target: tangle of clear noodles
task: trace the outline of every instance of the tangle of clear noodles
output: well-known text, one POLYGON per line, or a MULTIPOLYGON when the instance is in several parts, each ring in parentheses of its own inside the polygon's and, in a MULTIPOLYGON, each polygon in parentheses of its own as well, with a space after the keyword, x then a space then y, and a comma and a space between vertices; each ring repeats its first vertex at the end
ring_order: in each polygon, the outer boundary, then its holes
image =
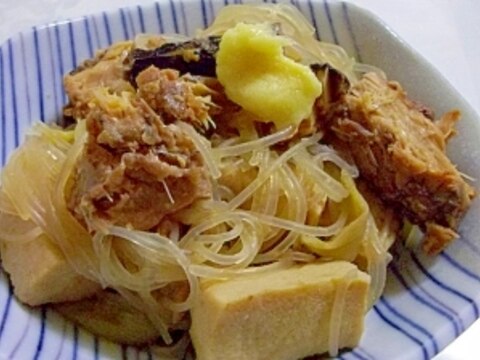
POLYGON ((9 199, 5 192, 1 189, 2 174, 0 171, 0 213, 13 215, 18 216, 18 215, 17 211, 12 203, 9 199))
MULTIPOLYGON (((311 168, 311 162, 301 160, 312 156, 305 148, 318 142, 319 134, 299 142, 281 155, 267 148, 252 151, 248 157, 257 161, 243 161, 243 164, 256 168, 256 176, 254 180, 238 192, 234 198, 228 201, 212 200, 200 203, 198 211, 188 210, 185 219, 192 226, 180 241, 180 245, 196 254, 196 259, 202 263, 201 267, 194 265, 198 275, 215 273, 225 276, 229 268, 239 274, 238 265, 247 259, 245 251, 247 247, 242 236, 234 238, 243 223, 248 219, 250 227, 244 227, 244 231, 250 228, 256 241, 248 242, 257 253, 254 258, 248 257, 247 265, 275 262, 291 251, 301 235, 327 239, 341 231, 349 218, 348 209, 338 205, 337 219, 332 219, 328 225, 306 225, 306 217, 308 209, 307 198, 310 194, 305 193, 301 181, 292 169, 296 167, 311 168), (228 224, 220 234, 212 229, 220 229, 221 223, 228 224), (208 272, 208 265, 215 269, 215 264, 222 267, 221 271, 214 269, 208 272), (194 216, 201 212, 201 217, 194 216)), ((322 184, 326 178, 338 185, 333 191, 335 199, 341 199, 349 194, 342 184, 325 172, 320 176, 310 175, 317 183, 322 184)), ((223 166, 239 168, 236 161, 232 160, 223 166)), ((242 176, 240 170, 238 177, 242 176)))
POLYGON ((296 129, 292 126, 291 126, 272 134, 246 142, 243 142, 237 145, 225 146, 220 146, 213 149, 213 153, 219 158, 233 156, 238 156, 247 153, 251 152, 255 149, 262 148, 267 148, 271 146, 280 142, 288 139, 296 133, 296 129))
POLYGON ((76 157, 83 145, 85 129, 82 125, 77 126, 75 132, 67 131, 40 123, 36 123, 28 133, 24 144, 13 153, 2 174, 2 191, 9 200, 14 208, 18 217, 27 222, 30 229, 26 234, 32 241, 34 235, 39 234, 38 229, 31 229, 32 223, 36 225, 48 238, 59 246, 76 271, 93 280, 97 280, 96 273, 95 258, 91 250, 91 239, 87 232, 73 217, 67 209, 64 192, 66 184, 72 172, 76 157))
MULTIPOLYGON (((198 202, 178 215, 181 223, 188 224, 188 230, 182 233, 177 222, 168 236, 110 225, 89 223, 96 231, 93 238, 75 221, 65 205, 65 193, 68 189, 75 162, 83 148, 85 132, 79 125, 74 139, 48 153, 52 163, 46 164, 46 160, 38 161, 53 176, 40 177, 40 183, 53 191, 43 192, 36 188, 26 194, 25 201, 15 195, 21 189, 15 186, 33 186, 28 180, 29 176, 19 176, 19 184, 4 180, 2 191, 12 194, 12 205, 32 223, 32 229, 41 228, 59 244, 74 268, 94 279, 105 287, 114 288, 134 305, 145 312, 167 343, 172 340, 169 334, 169 320, 159 314, 166 311, 178 314, 189 309, 198 294, 198 278, 225 278, 286 268, 297 262, 309 262, 321 257, 354 259, 361 254, 367 259, 367 270, 372 276, 372 299, 378 296, 383 285, 387 244, 371 220, 364 226, 367 212, 364 205, 355 206, 356 193, 350 173, 343 163, 332 160, 331 150, 316 146, 321 137, 320 133, 301 140, 282 153, 276 153, 269 145, 229 150, 237 144, 219 144, 224 152, 220 161, 210 153, 214 150, 204 147, 222 176, 212 180, 220 190, 215 198, 198 202), (178 282, 188 284, 188 294, 180 301, 154 296, 155 292, 178 282), (239 188, 223 182, 223 172, 236 171, 234 178, 242 181, 245 169, 255 174, 253 181, 244 181, 245 186, 239 188), (316 222, 306 224, 312 206, 320 207, 316 222), (311 188, 316 188, 326 199, 318 203, 309 200, 317 195, 311 188), (375 240, 360 247, 359 242, 370 238, 375 240), (336 164, 334 173, 331 166, 324 166, 326 161, 336 164), (302 249, 299 244, 311 244, 316 244, 302 249), (342 179, 338 178, 337 172, 342 173, 342 179)), ((26 147, 21 151, 37 151, 39 145, 51 147, 53 143, 45 135, 38 135, 32 148, 26 147)), ((27 163, 37 171, 34 160, 27 163)))
MULTIPOLYGON (((288 201, 288 205, 283 205, 285 215, 287 219, 292 219, 296 223, 304 224, 307 213, 307 206, 306 195, 303 190, 301 185, 291 169, 287 165, 283 165, 278 171, 279 179, 282 189, 288 201), (288 197, 291 193, 293 196, 288 197)), ((257 262, 268 262, 276 260, 280 254, 282 254, 292 246, 300 235, 294 231, 290 231, 281 241, 272 246, 265 252, 261 254, 256 258, 257 262)), ((257 214, 263 216, 258 216, 258 220, 263 221, 268 217, 274 219, 273 215, 257 212, 257 214)))
MULTIPOLYGON (((261 173, 244 189, 233 198, 228 204, 228 209, 234 209, 238 207, 244 203, 268 178, 279 167, 286 162, 293 156, 301 149, 308 146, 313 144, 319 141, 321 137, 321 134, 315 134, 309 138, 303 139, 298 143, 283 153, 276 159, 261 173)), ((252 155, 253 157, 256 155, 252 155)))
MULTIPOLYGON (((223 153, 220 160, 212 155, 213 149, 205 146, 205 152, 220 173, 220 177, 211 180, 220 190, 215 198, 196 203, 177 216, 183 224, 188 224, 188 231, 181 232, 178 224, 172 227, 169 237, 158 234, 102 224, 89 223, 96 231, 93 239, 68 211, 65 199, 74 170, 75 162, 82 150, 85 139, 85 130, 80 122, 73 138, 67 139, 61 134, 52 134, 42 128, 13 156, 17 158, 5 170, 1 189, 11 203, 4 208, 15 208, 17 221, 21 224, 28 223, 23 233, 33 231, 32 238, 40 229, 60 246, 75 269, 106 287, 114 288, 147 314, 167 343, 171 341, 168 319, 159 315, 159 310, 180 313, 190 309, 198 292, 198 278, 225 278, 285 268, 296 262, 309 262, 319 258, 355 260, 360 255, 366 259, 367 270, 372 276, 371 303, 379 296, 384 284, 390 233, 378 231, 363 200, 356 191, 349 167, 336 159, 331 150, 317 145, 321 137, 320 133, 301 140, 281 154, 271 149, 268 142, 258 145, 240 148, 235 143, 221 144, 223 153), (188 294, 180 301, 153 296, 156 291, 179 282, 188 283, 188 294), (224 182, 223 173, 234 171, 234 179, 241 181, 245 171, 255 174, 253 181, 242 181, 246 185, 240 187, 224 182), (316 221, 307 224, 308 214, 312 212, 312 207, 318 207, 316 221), (326 200, 318 202, 310 201, 318 195, 314 188, 326 200), (34 171, 37 175, 33 178, 24 172, 34 171), (332 166, 325 166, 325 162, 333 163, 336 170, 332 172, 332 166)), ((286 133, 274 139, 281 139, 286 133)))
POLYGON ((203 137, 190 125, 186 123, 182 122, 178 122, 177 125, 186 132, 194 143, 196 147, 200 152, 203 158, 211 176, 214 179, 218 179, 221 175, 220 171, 215 160, 212 156, 211 145, 208 140, 203 137))
POLYGON ((0 190, 0 240, 7 242, 28 242, 34 240, 44 233, 42 229, 31 220, 24 220, 18 215, 13 205, 1 187, 0 190))
POLYGON ((369 308, 373 306, 380 297, 383 292, 387 276, 387 266, 392 258, 388 250, 395 240, 395 232, 391 231, 389 223, 384 224, 380 230, 376 226, 373 217, 369 217, 366 230, 366 238, 370 241, 365 241, 360 254, 365 257, 367 264, 366 272, 371 276, 371 282, 369 292, 369 308))
POLYGON ((321 144, 317 144, 309 148, 310 152, 315 155, 314 158, 315 161, 319 166, 326 161, 330 162, 347 171, 352 178, 357 178, 359 175, 359 171, 357 167, 349 163, 342 158, 334 149, 327 145, 321 144))
POLYGON ((36 239, 44 233, 40 227, 30 220, 23 220, 18 216, 7 213, 0 212, 0 240, 7 242, 28 242, 36 239))

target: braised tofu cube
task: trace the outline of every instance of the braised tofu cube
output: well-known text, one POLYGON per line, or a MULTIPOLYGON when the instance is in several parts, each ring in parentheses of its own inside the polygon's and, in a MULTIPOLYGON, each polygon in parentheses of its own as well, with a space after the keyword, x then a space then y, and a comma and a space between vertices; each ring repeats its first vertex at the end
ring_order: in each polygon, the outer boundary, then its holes
POLYGON ((28 242, 2 242, 1 254, 3 267, 10 275, 15 295, 24 303, 33 306, 49 303, 78 300, 92 295, 101 289, 100 285, 83 277, 72 268, 57 245, 50 241, 48 237, 42 235, 36 239, 28 242))
POLYGON ((192 323, 190 333, 199 360, 293 360, 316 354, 328 352, 335 354, 337 349, 357 346, 363 330, 370 279, 369 275, 358 270, 356 266, 348 262, 338 261, 336 262, 310 264, 273 272, 264 273, 222 281, 203 281, 198 301, 191 310, 192 323))

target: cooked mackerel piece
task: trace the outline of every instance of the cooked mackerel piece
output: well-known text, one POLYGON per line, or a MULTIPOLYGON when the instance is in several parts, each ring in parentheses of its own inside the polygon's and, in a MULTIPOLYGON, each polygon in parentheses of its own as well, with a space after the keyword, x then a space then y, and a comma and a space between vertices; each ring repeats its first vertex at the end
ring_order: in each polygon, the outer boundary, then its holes
POLYGON ((433 113, 409 98, 398 82, 388 81, 378 73, 368 73, 337 101, 326 108, 322 103, 318 111, 326 125, 328 136, 337 149, 358 166, 361 175, 367 182, 374 193, 387 205, 394 208, 400 216, 419 226, 425 232, 424 249, 427 253, 437 253, 457 237, 456 230, 460 220, 468 208, 475 191, 465 180, 445 153, 447 140, 454 132, 454 125, 461 115, 458 111, 448 112, 438 120, 432 122, 433 113))

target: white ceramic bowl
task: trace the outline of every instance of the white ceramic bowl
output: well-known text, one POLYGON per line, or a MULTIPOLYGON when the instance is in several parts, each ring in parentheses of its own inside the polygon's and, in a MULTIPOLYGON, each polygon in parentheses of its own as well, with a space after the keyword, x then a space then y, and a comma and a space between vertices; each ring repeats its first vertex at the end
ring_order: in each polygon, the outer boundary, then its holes
MULTIPOLYGON (((22 140, 25 130, 36 120, 51 121, 60 116, 62 106, 66 100, 62 87, 62 75, 93 54, 98 49, 141 32, 176 32, 192 34, 197 28, 206 26, 226 2, 215 0, 164 0, 149 6, 139 6, 34 28, 13 37, 0 47, 0 162, 4 164, 9 154, 22 140)), ((341 359, 379 360, 390 359, 407 360, 431 358, 466 329, 480 314, 480 202, 476 200, 460 227, 461 238, 443 253, 434 259, 411 253, 403 254, 401 261, 392 264, 385 294, 367 316, 365 333, 359 348, 340 354, 341 359)), ((450 142, 449 154, 463 172, 480 179, 480 124, 478 116, 443 77, 373 15, 355 6, 346 3, 312 0, 308 1, 292 1, 315 25, 322 40, 339 43, 362 62, 373 64, 385 70, 390 78, 400 81, 412 97, 431 106, 438 114, 455 107, 461 109, 463 118, 458 127, 459 135, 450 142)), ((14 298, 6 276, 2 273, 0 281, 0 359, 152 359, 152 353, 147 350, 142 351, 105 342, 77 328, 46 308, 31 309, 23 306, 14 298)))

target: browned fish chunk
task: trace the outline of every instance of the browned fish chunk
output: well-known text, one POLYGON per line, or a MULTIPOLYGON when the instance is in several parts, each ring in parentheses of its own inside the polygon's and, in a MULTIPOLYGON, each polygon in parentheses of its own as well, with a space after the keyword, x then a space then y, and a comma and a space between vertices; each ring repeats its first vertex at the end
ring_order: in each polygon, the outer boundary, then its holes
POLYGON ((164 216, 188 206, 196 200, 210 195, 211 191, 209 177, 201 155, 189 136, 175 124, 165 125, 159 116, 153 112, 143 100, 135 95, 99 93, 85 121, 88 135, 84 150, 78 162, 69 201, 69 208, 77 218, 87 224, 90 220, 101 219, 117 225, 128 226, 141 230, 148 230, 158 225, 164 216))
POLYGON ((171 69, 160 69, 154 66, 150 66, 139 74, 136 79, 139 94, 155 112, 159 113, 167 121, 173 121, 180 120, 191 124, 198 128, 204 128, 208 127, 209 115, 209 98, 208 93, 210 90, 200 82, 196 82, 195 79, 189 76, 180 76, 178 71, 171 69), (204 96, 198 93, 202 91, 204 96))
POLYGON ((372 191, 388 205, 394 207, 401 216, 420 226, 427 234, 423 249, 429 253, 435 253, 441 250, 457 236, 455 231, 461 218, 468 208, 475 191, 462 177, 445 153, 446 142, 453 132, 453 126, 460 116, 459 111, 453 111, 446 114, 438 121, 433 121, 428 117, 433 116, 431 111, 408 98, 406 93, 397 82, 388 81, 377 73, 368 73, 345 94, 343 98, 328 110, 328 130, 335 146, 357 165, 363 178, 367 181, 372 191))
POLYGON ((97 53, 96 57, 86 61, 72 72, 65 76, 64 81, 65 91, 68 96, 69 102, 64 110, 64 118, 61 124, 64 126, 71 123, 75 123, 78 118, 84 119, 89 111, 89 104, 92 99, 94 90, 102 87, 107 88, 112 92, 120 94, 122 92, 127 91, 132 92, 134 87, 129 83, 127 74, 129 66, 126 60, 132 47, 132 42, 119 42, 104 50, 97 53))

